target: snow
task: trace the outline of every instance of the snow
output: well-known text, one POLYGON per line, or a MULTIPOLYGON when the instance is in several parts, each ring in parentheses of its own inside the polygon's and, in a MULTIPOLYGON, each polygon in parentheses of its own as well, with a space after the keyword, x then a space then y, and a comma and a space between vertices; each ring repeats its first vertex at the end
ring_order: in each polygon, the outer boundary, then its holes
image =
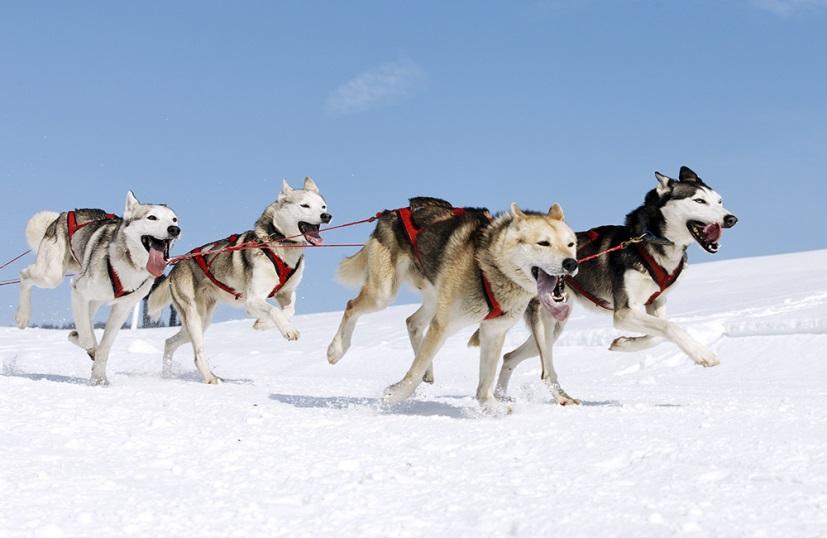
MULTIPOLYGON (((201 384, 187 348, 178 353, 175 379, 161 379, 161 349, 170 329, 123 331, 110 354, 110 387, 88 387, 89 359, 66 340, 67 331, 0 329, 0 537, 227 536, 396 536, 636 537, 827 536, 827 251, 692 265, 670 297, 670 316, 721 356, 720 367, 700 369, 669 343, 635 355, 612 353, 605 348, 616 335, 607 316, 577 310, 555 353, 562 386, 585 403, 576 408, 554 406, 539 381, 539 363, 528 360, 514 375, 510 392, 516 397, 511 415, 497 419, 481 415, 473 398, 477 373, 477 352, 464 346, 471 329, 450 339, 435 362, 436 385, 422 387, 411 401, 387 410, 376 402, 384 387, 400 378, 412 360, 403 320, 415 306, 398 306, 362 319, 352 349, 335 368, 327 364, 324 351, 338 324, 339 312, 299 316, 300 341, 291 344, 274 332, 253 332, 250 320, 215 324, 208 333, 207 348, 215 371, 227 381, 218 387, 201 384)), ((520 326, 507 338, 508 349, 520 343, 527 332, 520 326)))

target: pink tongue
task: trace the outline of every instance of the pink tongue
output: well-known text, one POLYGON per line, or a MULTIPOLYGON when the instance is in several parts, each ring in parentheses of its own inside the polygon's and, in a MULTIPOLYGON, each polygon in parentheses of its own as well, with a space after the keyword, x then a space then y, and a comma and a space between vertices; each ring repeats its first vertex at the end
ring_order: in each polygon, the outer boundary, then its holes
POLYGON ((149 252, 149 257, 146 268, 153 276, 158 277, 163 276, 166 265, 166 262, 164 258, 164 252, 153 247, 149 252))
POLYGON ((553 299, 553 295, 557 282, 557 277, 551 276, 541 270, 537 279, 539 299, 545 308, 551 313, 553 317, 559 321, 565 321, 568 317, 570 313, 570 305, 565 302, 558 302, 553 299))
POLYGON ((312 245, 319 246, 323 244, 323 240, 320 235, 308 234, 306 234, 305 237, 312 245))
POLYGON ((721 235, 721 226, 717 223, 706 225, 703 230, 706 240, 710 242, 716 242, 720 239, 721 235))

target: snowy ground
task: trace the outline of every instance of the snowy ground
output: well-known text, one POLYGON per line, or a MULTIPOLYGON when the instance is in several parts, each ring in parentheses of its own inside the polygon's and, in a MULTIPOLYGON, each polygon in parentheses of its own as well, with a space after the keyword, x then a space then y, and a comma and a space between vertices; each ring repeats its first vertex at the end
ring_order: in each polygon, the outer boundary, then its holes
MULTIPOLYGON (((66 331, 0 329, 0 537, 237 536, 521 536, 601 537, 624 536, 827 536, 827 250, 789 255, 691 266, 670 299, 672 317, 720 354, 722 365, 712 369, 697 368, 673 346, 664 344, 645 354, 612 354, 605 349, 615 334, 607 317, 577 312, 557 351, 558 370, 565 390, 585 402, 575 409, 552 406, 540 384, 538 363, 529 360, 515 375, 511 392, 517 398, 512 415, 497 419, 480 416, 473 398, 478 359, 464 344, 470 330, 450 340, 435 363, 437 382, 397 409, 383 410, 375 400, 385 386, 399 379, 411 361, 403 319, 413 308, 405 305, 365 318, 357 329, 354 347, 337 367, 327 365, 323 353, 340 317, 337 313, 301 316, 296 322, 303 338, 290 344, 274 332, 253 332, 249 321, 221 323, 209 330, 207 344, 214 370, 228 381, 219 387, 200 384, 187 349, 179 351, 176 380, 160 379, 160 349, 170 329, 124 331, 111 352, 109 388, 88 387, 89 359, 66 341, 66 331)), ((522 326, 508 337, 508 347, 516 346, 526 334, 522 326)))

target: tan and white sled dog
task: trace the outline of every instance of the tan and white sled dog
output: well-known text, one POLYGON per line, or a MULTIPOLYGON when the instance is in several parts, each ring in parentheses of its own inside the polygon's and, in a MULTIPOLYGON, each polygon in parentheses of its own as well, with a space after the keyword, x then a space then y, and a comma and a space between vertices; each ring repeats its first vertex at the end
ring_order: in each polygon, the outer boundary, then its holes
MULTIPOLYGON (((384 212, 365 248, 341 263, 339 274, 341 281, 362 285, 359 295, 348 303, 338 331, 328 349, 328 360, 335 364, 348 349, 356 322, 360 315, 386 308, 395 297, 402 282, 410 283, 422 293, 423 304, 407 321, 409 336, 415 355, 413 363, 402 380, 386 389, 383 402, 393 404, 409 397, 423 380, 432 381, 432 361, 447 338, 466 326, 479 324, 480 356, 479 382, 476 397, 484 407, 495 406, 494 383, 501 350, 507 331, 520 319, 531 299, 539 294, 557 295, 562 276, 577 274, 575 233, 564 223, 563 210, 555 203, 546 214, 523 211, 514 203, 511 210, 492 219, 486 209, 454 209, 446 201, 430 198, 414 198, 409 209, 384 212)), ((569 306, 551 299, 560 316, 566 314, 569 306)))
POLYGON ((181 316, 182 328, 178 333, 166 340, 163 361, 164 376, 171 375, 173 354, 182 345, 191 341, 195 357, 195 364, 206 383, 215 384, 221 381, 209 368, 205 355, 204 336, 218 302, 245 309, 248 315, 255 318, 254 328, 260 330, 276 327, 287 340, 294 341, 300 337, 291 320, 295 310, 296 289, 302 278, 304 266, 303 245, 321 245, 320 225, 330 222, 332 217, 314 181, 307 177, 302 189, 292 189, 285 180, 277 200, 265 209, 253 229, 191 250, 191 257, 179 262, 165 279, 156 285, 149 297, 149 314, 157 318, 164 307, 172 303, 181 316), (258 248, 209 253, 230 246, 249 242, 267 243, 258 248), (280 307, 269 304, 267 298, 275 298, 280 307))

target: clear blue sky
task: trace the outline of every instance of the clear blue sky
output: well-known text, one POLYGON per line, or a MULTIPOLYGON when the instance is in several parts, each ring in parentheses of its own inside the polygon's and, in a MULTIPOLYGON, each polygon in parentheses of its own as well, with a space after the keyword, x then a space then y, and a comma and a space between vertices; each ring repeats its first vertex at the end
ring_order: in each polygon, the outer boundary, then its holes
MULTIPOLYGON (((720 191, 742 222, 725 236, 719 259, 824 248, 826 187, 822 164, 827 153, 827 2, 820 0, 716 0, 712 1, 550 0, 530 2, 272 2, 5 2, 0 10, 0 179, 2 183, 2 261, 25 249, 24 222, 37 210, 96 206, 121 212, 126 189, 133 189, 141 200, 169 203, 178 212, 184 232, 176 253, 250 227, 262 209, 275 197, 282 177, 297 183, 307 174, 317 179, 337 224, 368 216, 380 209, 400 206, 411 195, 437 195, 459 204, 503 209, 512 201, 540 210, 559 200, 576 230, 621 221, 654 184, 653 170, 673 175, 686 163, 720 191)), ((353 293, 334 282, 334 270, 343 250, 310 251, 298 307, 299 313, 339 309, 353 293)), ((52 291, 35 291, 35 322, 70 319, 67 287, 52 291)), ((0 324, 12 323, 17 288, 0 287, 0 324)), ((361 241, 371 230, 368 226, 329 234, 328 241, 361 241)), ((714 259, 693 246, 690 262, 714 259)), ((19 264, 0 273, 0 279, 15 277, 19 264)))

